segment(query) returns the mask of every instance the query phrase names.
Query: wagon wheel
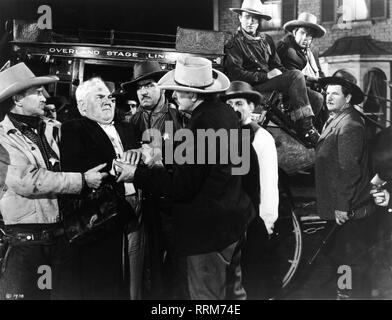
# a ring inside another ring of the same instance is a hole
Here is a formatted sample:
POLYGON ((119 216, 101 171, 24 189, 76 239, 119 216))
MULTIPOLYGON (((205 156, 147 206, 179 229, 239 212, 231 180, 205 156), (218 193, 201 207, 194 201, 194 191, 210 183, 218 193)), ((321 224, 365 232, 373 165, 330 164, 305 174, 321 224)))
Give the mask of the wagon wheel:
POLYGON ((280 204, 279 217, 275 225, 273 240, 274 243, 273 248, 274 255, 273 256, 274 275, 278 290, 285 288, 293 278, 299 266, 302 253, 302 232, 299 221, 294 212, 292 205, 288 201, 283 199, 280 204))

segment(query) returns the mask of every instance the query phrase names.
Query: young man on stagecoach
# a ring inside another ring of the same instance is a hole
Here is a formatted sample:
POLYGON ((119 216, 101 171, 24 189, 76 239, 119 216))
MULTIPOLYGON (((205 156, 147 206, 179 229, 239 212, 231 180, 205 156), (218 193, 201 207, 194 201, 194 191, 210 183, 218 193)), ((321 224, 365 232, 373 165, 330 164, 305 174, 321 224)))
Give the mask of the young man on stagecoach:
POLYGON ((297 132, 308 140, 313 146, 317 142, 319 135, 313 124, 314 113, 310 104, 307 93, 306 82, 303 73, 298 70, 286 70, 282 65, 274 44, 273 39, 267 34, 260 32, 261 19, 270 20, 271 17, 263 13, 263 6, 260 0, 244 0, 241 8, 230 8, 239 15, 240 26, 232 40, 227 43, 225 47, 225 71, 228 75, 231 81, 235 80, 249 82, 257 92, 265 92, 277 90, 289 96, 291 107, 292 105, 291 117, 294 122, 294 126, 297 132))
POLYGON ((284 24, 283 28, 287 33, 277 44, 277 51, 283 66, 289 70, 299 70, 304 74, 306 82, 308 96, 313 110, 315 114, 318 130, 327 117, 327 112, 322 110, 324 99, 318 81, 321 78, 325 77, 320 65, 319 58, 319 52, 316 46, 312 44, 314 38, 320 38, 324 36, 326 32, 325 28, 318 24, 316 15, 306 12, 299 13, 298 19, 289 21, 284 24))

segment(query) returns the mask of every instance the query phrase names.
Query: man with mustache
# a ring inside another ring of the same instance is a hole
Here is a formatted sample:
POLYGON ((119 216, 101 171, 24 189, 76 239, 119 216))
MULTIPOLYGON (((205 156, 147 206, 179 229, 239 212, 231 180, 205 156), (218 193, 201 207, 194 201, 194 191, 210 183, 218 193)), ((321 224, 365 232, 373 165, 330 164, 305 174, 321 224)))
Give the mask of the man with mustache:
MULTIPOLYGON (((155 298, 165 298, 162 296, 163 280, 163 259, 165 250, 162 239, 161 220, 165 215, 165 211, 170 210, 170 205, 166 200, 144 192, 143 196, 141 217, 140 218, 141 223, 139 229, 128 234, 130 262, 131 299, 140 299, 142 296, 141 284, 143 269, 146 269, 149 278, 150 287, 145 289, 143 293, 144 298, 148 297, 155 298), (147 249, 145 253, 145 241, 147 249)), ((172 122, 174 133, 182 127, 182 122, 177 108, 166 99, 165 95, 165 91, 158 87, 157 82, 166 72, 161 67, 158 62, 152 61, 144 61, 135 64, 133 68, 133 76, 131 80, 122 84, 122 87, 128 92, 132 93, 136 92, 139 102, 139 107, 135 114, 130 118, 130 122, 136 127, 137 133, 137 141, 144 143, 153 143, 155 147, 161 148, 164 145, 162 139, 154 140, 152 129, 158 129, 162 137, 166 137, 165 128, 165 122, 172 122)))

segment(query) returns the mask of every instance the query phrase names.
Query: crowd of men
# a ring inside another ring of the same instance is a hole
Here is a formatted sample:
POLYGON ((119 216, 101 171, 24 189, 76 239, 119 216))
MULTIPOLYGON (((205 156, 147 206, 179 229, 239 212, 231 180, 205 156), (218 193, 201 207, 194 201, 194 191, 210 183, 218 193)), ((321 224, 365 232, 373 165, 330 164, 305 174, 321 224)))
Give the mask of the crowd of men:
MULTIPOLYGON (((238 15, 240 25, 232 40, 226 43, 225 72, 213 69, 211 61, 200 57, 180 56, 173 71, 165 72, 157 62, 145 61, 134 64, 131 80, 122 84, 123 91, 137 95, 138 107, 124 118, 117 112, 115 94, 110 85, 99 77, 86 80, 78 86, 75 96, 80 117, 59 124, 52 108, 46 108, 47 92, 43 86, 60 80, 55 76, 35 76, 23 62, 0 72, 0 103, 8 111, 0 124, 1 228, 2 247, 0 281, 0 299, 233 299, 262 298, 260 290, 267 280, 259 272, 268 261, 265 254, 278 216, 279 202, 277 149, 272 135, 251 119, 255 108, 260 106, 263 92, 277 90, 289 96, 293 128, 316 148, 315 171, 318 213, 323 219, 336 221, 338 229, 332 240, 334 247, 331 254, 337 266, 349 264, 348 254, 367 245, 368 225, 376 204, 385 207, 390 205, 390 193, 384 186, 371 190, 371 171, 364 119, 354 106, 363 102, 364 94, 347 73, 325 78, 319 63, 317 50, 311 44, 313 37, 323 37, 325 30, 311 13, 301 13, 298 18, 285 24, 286 36, 275 46, 272 38, 260 30, 261 20, 269 20, 259 0, 245 0, 240 8, 232 8, 238 15), (51 266, 50 290, 45 290, 38 284, 40 266, 51 266), (217 145, 199 132, 224 132, 217 145), (242 158, 231 156, 242 149, 242 158), (172 92, 171 101, 167 93, 172 92)), ((387 137, 378 138, 376 168, 382 181, 390 180, 387 137)), ((338 298, 352 298, 352 291, 338 289, 338 298)))

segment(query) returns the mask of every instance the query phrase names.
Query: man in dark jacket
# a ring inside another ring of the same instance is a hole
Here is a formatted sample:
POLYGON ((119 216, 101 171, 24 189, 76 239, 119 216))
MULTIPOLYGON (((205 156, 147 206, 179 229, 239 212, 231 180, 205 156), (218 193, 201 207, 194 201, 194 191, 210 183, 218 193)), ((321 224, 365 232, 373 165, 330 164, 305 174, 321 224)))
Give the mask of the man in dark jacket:
POLYGON ((240 26, 233 39, 226 44, 225 49, 226 56, 225 61, 225 71, 228 75, 231 81, 237 80, 247 82, 254 87, 255 91, 264 92, 278 90, 288 95, 290 99, 290 104, 294 109, 291 113, 291 117, 295 122, 295 126, 298 132, 308 139, 312 144, 316 143, 319 136, 313 125, 313 120, 314 114, 308 98, 305 79, 302 73, 296 70, 286 70, 281 63, 272 38, 267 34, 260 32, 261 19, 269 20, 272 18, 263 13, 263 6, 259 0, 245 0, 240 8, 231 8, 231 10, 239 14, 240 26))
MULTIPOLYGON (((355 259, 360 257, 368 248, 371 234, 369 231, 371 219, 370 215, 374 208, 369 194, 370 188, 370 172, 368 160, 368 147, 366 142, 364 121, 359 112, 353 106, 362 102, 364 97, 360 88, 354 84, 355 79, 346 77, 328 77, 320 80, 321 85, 327 85, 326 92, 326 101, 330 116, 319 139, 316 150, 315 175, 318 213, 323 219, 334 220, 338 224, 335 236, 331 241, 332 247, 331 256, 336 264, 337 272, 339 267, 343 265, 352 267, 356 294, 365 293, 361 291, 365 275, 361 269, 356 269, 364 266, 355 259)), ((351 287, 340 286, 338 281, 338 298, 351 297, 351 287)))
MULTIPOLYGON (((163 281, 165 245, 162 239, 162 224, 161 219, 165 217, 165 212, 170 210, 170 205, 166 200, 144 192, 141 213, 141 223, 138 229, 128 235, 131 272, 131 299, 149 298, 156 299, 164 299, 163 292, 164 285, 163 281), (148 279, 149 287, 142 289, 143 268, 148 279)), ((182 127, 182 122, 178 111, 175 106, 168 101, 165 96, 165 91, 157 86, 157 81, 166 73, 156 61, 144 61, 135 64, 133 68, 133 75, 131 81, 122 83, 122 87, 130 93, 136 93, 140 104, 135 114, 130 118, 130 122, 134 125, 137 131, 137 141, 147 143, 154 142, 154 146, 162 150, 164 146, 162 138, 155 140, 153 136, 154 130, 159 130, 161 137, 168 138, 168 134, 165 130, 165 124, 170 123, 173 127, 173 134, 182 127)))
MULTIPOLYGON (((120 122, 114 118, 115 112, 115 102, 106 84, 99 78, 93 78, 82 83, 76 90, 76 97, 81 118, 64 123, 62 127, 62 138, 60 146, 61 158, 61 164, 64 171, 84 172, 84 168, 100 163, 106 163, 105 171, 110 172, 112 168, 112 163, 114 159, 121 157, 124 150, 137 147, 133 125, 120 122)), ((127 217, 132 217, 132 208, 128 206, 129 212, 122 212, 123 215, 104 222, 108 227, 93 240, 79 245, 82 293, 84 299, 120 299, 127 298, 128 294, 125 289, 127 285, 124 280, 123 249, 124 231, 126 227, 127 217)), ((135 195, 135 190, 132 184, 116 183, 113 174, 104 183, 112 186, 118 193, 119 197, 126 197, 131 204, 135 195)), ((103 200, 100 210, 110 210, 111 203, 105 204, 105 199, 97 199, 97 201, 103 200)), ((82 201, 86 201, 87 191, 78 198, 82 201)))
POLYGON ((299 15, 297 20, 293 20, 286 23, 283 27, 289 33, 277 43, 277 50, 283 66, 289 70, 299 70, 304 74, 308 89, 308 96, 317 120, 322 109, 324 98, 320 92, 320 88, 318 84, 318 79, 325 76, 321 68, 319 60, 319 54, 317 48, 312 43, 313 38, 319 38, 325 35, 325 29, 317 23, 317 17, 305 11, 299 15))
MULTIPOLYGON (((167 195, 173 199, 173 212, 171 228, 172 236, 172 250, 174 254, 177 297, 184 299, 242 299, 246 297, 240 281, 240 244, 250 219, 255 216, 255 210, 250 199, 242 187, 241 176, 233 174, 234 165, 231 158, 225 162, 221 149, 229 153, 232 144, 220 141, 220 148, 211 148, 212 141, 199 133, 208 130, 215 133, 229 134, 230 130, 240 133, 238 118, 233 110, 218 100, 216 94, 225 91, 229 86, 229 80, 223 73, 212 69, 211 60, 195 57, 181 57, 177 62, 176 69, 165 75, 158 83, 163 89, 174 90, 173 98, 177 101, 180 110, 192 114, 183 136, 192 136, 195 140, 187 144, 186 157, 193 158, 181 164, 183 153, 175 153, 173 172, 168 172, 164 167, 152 169, 138 168, 136 166, 119 164, 122 173, 119 180, 133 180, 136 186, 158 195, 167 195), (216 161, 199 163, 200 156, 206 160, 213 153, 216 161)), ((232 143, 239 143, 237 139, 232 143)))

